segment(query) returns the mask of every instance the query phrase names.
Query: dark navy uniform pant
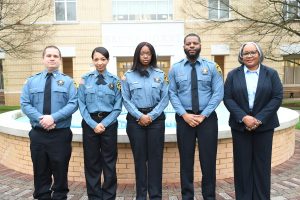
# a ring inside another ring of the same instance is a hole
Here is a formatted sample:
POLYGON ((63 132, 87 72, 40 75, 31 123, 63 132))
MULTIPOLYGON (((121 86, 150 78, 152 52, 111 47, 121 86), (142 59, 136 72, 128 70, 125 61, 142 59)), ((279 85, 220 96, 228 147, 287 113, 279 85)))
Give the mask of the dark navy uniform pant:
POLYGON ((155 120, 148 126, 144 127, 139 125, 134 117, 129 114, 127 116, 127 132, 130 142, 133 154, 135 166, 136 186, 136 200, 147 200, 147 190, 149 193, 149 199, 154 200, 162 199, 162 175, 163 157, 163 153, 165 133, 165 117, 164 112, 155 120))
POLYGON ((272 145, 274 129, 268 131, 260 132, 238 131, 232 129, 233 146, 234 160, 234 172, 235 192, 237 200, 270 200, 271 168, 271 163, 272 145))
POLYGON ((71 155, 71 151, 72 133, 70 129, 71 128, 55 129, 48 131, 41 128, 33 128, 29 133, 30 141, 31 159, 32 157, 34 176, 34 188, 35 190, 33 195, 35 199, 44 200, 60 200, 67 199, 68 187, 68 182, 67 178, 69 162, 71 155))
MULTIPOLYGON (((96 134, 92 128, 83 120, 82 122, 83 136, 84 159, 85 169, 85 173, 87 192, 89 200, 107 200, 116 198, 117 180, 116 172, 117 150, 117 133, 118 123, 116 122, 107 127, 105 131, 101 134, 96 134), (101 177, 102 171, 104 176, 104 181, 101 185, 101 177)), ((92 117, 97 123, 101 122, 102 118, 92 117)))
POLYGON ((185 122, 183 118, 176 114, 177 130, 177 141, 179 150, 180 158, 180 170, 181 186, 182 200, 194 200, 194 161, 196 138, 198 142, 199 157, 202 174, 202 195, 204 200, 215 200, 216 174, 216 156, 217 152, 218 132, 218 121, 217 116, 214 111, 209 117, 204 120, 201 124, 194 128, 190 126, 185 122))

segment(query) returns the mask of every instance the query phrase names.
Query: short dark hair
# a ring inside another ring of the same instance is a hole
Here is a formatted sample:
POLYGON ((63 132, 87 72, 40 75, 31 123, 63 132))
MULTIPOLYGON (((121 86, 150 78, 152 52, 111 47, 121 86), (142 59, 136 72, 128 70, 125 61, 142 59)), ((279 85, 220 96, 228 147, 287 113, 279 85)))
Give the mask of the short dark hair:
POLYGON ((97 52, 101 54, 108 60, 109 58, 109 53, 107 49, 103 47, 96 47, 92 52, 91 56, 92 60, 95 53, 96 52, 97 52))
POLYGON ((46 46, 43 51, 42 56, 43 57, 44 57, 47 49, 52 48, 57 49, 59 53, 59 57, 61 58, 61 52, 58 47, 53 45, 48 45, 50 46, 46 46))
POLYGON ((184 38, 184 44, 185 44, 187 37, 194 36, 198 38, 199 42, 201 42, 200 36, 194 33, 191 33, 187 34, 184 38))
POLYGON ((155 68, 157 68, 157 62, 156 53, 154 48, 150 43, 146 42, 142 42, 138 44, 135 50, 134 56, 133 59, 133 64, 131 70, 137 70, 137 69, 142 67, 142 65, 140 61, 140 52, 143 47, 146 46, 148 47, 150 51, 152 56, 151 55, 151 60, 149 64, 151 66, 155 68))

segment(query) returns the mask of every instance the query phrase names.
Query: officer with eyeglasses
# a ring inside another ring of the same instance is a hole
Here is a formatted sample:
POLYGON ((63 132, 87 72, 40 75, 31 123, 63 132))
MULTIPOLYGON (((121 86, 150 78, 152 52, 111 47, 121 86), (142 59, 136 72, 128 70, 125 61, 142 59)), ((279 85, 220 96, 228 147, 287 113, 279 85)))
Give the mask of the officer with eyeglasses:
POLYGON ((121 112, 122 102, 120 83, 118 77, 107 71, 107 65, 109 61, 109 53, 107 49, 103 47, 97 47, 92 52, 91 58, 96 70, 82 75, 82 79, 79 85, 78 93, 79 109, 83 118, 82 123, 84 156, 85 174, 88 199, 92 200, 107 200, 116 198, 117 182, 116 168, 117 156, 117 135, 118 125, 117 118, 121 112), (103 183, 101 181, 102 172, 104 176, 103 183))
POLYGON ((165 132, 165 117, 164 110, 168 104, 168 85, 163 71, 157 68, 156 54, 153 46, 149 43, 145 42, 141 42, 136 48, 134 55, 132 69, 125 73, 122 82, 122 93, 124 106, 128 110, 127 121, 127 126, 126 130, 129 138, 134 158, 136 181, 136 200, 147 200, 147 192, 149 195, 149 199, 157 200, 162 199, 162 175, 163 155, 165 132))
POLYGON ((234 174, 235 195, 237 200, 250 200, 255 199, 266 200, 270 200, 271 174, 271 165, 272 143, 274 129, 279 126, 279 122, 277 112, 281 104, 283 96, 283 88, 278 74, 276 70, 262 64, 264 58, 263 51, 257 43, 253 42, 247 42, 241 46, 238 56, 238 61, 242 64, 228 73, 225 83, 224 103, 230 113, 229 124, 231 128, 233 142, 234 174))

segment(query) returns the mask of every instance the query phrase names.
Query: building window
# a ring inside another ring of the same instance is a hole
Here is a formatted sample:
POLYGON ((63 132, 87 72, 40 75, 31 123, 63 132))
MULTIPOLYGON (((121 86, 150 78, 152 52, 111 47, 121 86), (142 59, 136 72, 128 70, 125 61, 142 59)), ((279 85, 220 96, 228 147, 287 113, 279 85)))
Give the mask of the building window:
MULTIPOLYGON (((123 77, 126 71, 127 71, 132 68, 133 62, 133 57, 117 57, 117 74, 119 77, 123 77)), ((157 67, 161 69, 167 75, 170 68, 170 56, 158 56, 157 59, 157 67)))
POLYGON ((296 56, 289 56, 284 58, 284 84, 300 84, 300 55, 296 56))
POLYGON ((134 20, 138 21, 145 20, 168 20, 173 19, 173 0, 150 0, 146 1, 140 0, 113 0, 112 3, 112 9, 113 19, 117 21, 120 20, 128 20, 126 21, 134 20))
POLYGON ((76 21, 76 0, 55 0, 55 13, 56 21, 59 22, 72 22, 76 21))
POLYGON ((284 2, 283 11, 285 19, 300 19, 300 7, 299 9, 300 4, 299 0, 288 0, 284 2))
POLYGON ((229 0, 208 0, 208 9, 209 19, 228 19, 229 17, 229 0))

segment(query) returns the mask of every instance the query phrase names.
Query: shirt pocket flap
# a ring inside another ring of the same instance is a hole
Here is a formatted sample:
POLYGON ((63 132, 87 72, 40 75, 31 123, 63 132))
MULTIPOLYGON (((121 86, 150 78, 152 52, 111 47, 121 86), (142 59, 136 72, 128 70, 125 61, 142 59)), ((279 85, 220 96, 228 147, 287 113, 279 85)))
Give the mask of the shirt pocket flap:
POLYGON ((52 90, 55 92, 67 93, 67 89, 63 87, 57 87, 52 90))
POLYGON ((210 82, 211 80, 211 76, 207 75, 205 76, 199 76, 197 77, 198 81, 203 81, 210 82))
POLYGON ((157 82, 153 83, 152 84, 152 88, 159 88, 160 84, 161 83, 155 83, 157 82))
POLYGON ((187 75, 183 74, 182 75, 178 75, 176 78, 176 82, 179 83, 183 81, 187 81, 187 75))
POLYGON ((130 86, 129 86, 131 91, 137 89, 141 89, 142 88, 141 84, 137 83, 131 83, 130 86))
POLYGON ((86 94, 92 94, 96 93, 95 89, 93 88, 87 88, 85 91, 86 94))
POLYGON ((33 88, 29 89, 29 92, 33 94, 36 93, 40 93, 44 92, 43 88, 33 88))

